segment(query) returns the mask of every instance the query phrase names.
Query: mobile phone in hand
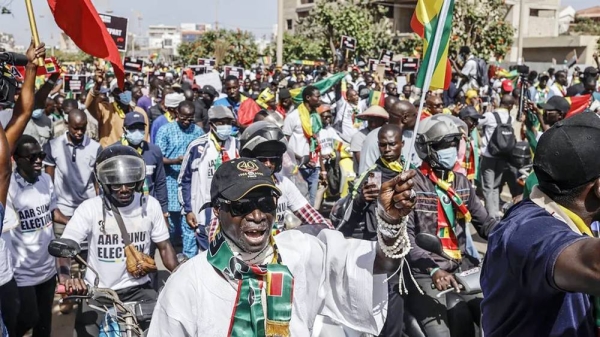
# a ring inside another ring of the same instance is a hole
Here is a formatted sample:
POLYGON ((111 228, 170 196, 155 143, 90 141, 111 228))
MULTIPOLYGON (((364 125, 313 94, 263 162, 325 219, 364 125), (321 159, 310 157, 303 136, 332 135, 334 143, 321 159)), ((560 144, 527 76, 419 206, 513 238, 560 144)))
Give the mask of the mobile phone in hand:
POLYGON ((368 183, 371 185, 376 185, 379 190, 381 187, 381 172, 371 172, 369 175, 368 179, 368 183))

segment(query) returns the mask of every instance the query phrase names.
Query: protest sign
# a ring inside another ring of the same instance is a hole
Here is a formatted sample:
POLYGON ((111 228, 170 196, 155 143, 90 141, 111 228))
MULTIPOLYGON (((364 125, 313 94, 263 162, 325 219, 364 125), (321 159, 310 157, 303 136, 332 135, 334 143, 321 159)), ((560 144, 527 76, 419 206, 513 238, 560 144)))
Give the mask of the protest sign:
POLYGON ((81 93, 85 91, 85 86, 89 78, 84 75, 68 74, 63 75, 63 89, 65 93, 71 92, 77 94, 81 93))
POLYGON ((406 74, 407 73, 415 73, 418 71, 419 65, 420 60, 417 58, 402 58, 401 60, 400 73, 406 74))
POLYGON ((128 19, 123 17, 119 17, 106 14, 98 14, 105 25, 109 33, 115 42, 119 51, 126 51, 127 44, 127 33, 128 19))
POLYGON ((357 40, 354 38, 349 36, 345 36, 345 35, 341 37, 341 45, 340 43, 341 48, 345 50, 349 50, 353 51, 355 50, 357 45, 357 40))
POLYGON ((216 72, 211 72, 204 74, 195 76, 194 79, 196 84, 202 87, 206 85, 209 85, 215 88, 219 93, 222 92, 222 83, 219 74, 216 72))
POLYGON ((141 73, 144 66, 144 61, 141 59, 137 59, 129 57, 125 57, 124 60, 124 68, 126 73, 141 73))
POLYGON ((230 76, 236 76, 239 80, 243 80, 244 78, 244 69, 239 67, 225 66, 224 69, 225 77, 230 76))

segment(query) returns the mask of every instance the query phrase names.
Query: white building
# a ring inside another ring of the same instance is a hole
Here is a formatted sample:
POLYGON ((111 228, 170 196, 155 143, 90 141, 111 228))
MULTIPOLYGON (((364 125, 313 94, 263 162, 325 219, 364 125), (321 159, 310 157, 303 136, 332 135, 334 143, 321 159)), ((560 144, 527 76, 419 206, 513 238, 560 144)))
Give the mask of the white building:
POLYGON ((13 51, 15 45, 14 38, 12 34, 4 33, 0 32, 0 49, 3 49, 9 51, 13 51))
POLYGON ((148 48, 153 49, 160 50, 160 53, 166 56, 176 56, 178 47, 181 43, 181 34, 179 28, 175 26, 169 26, 161 24, 162 25, 157 25, 149 26, 148 31, 148 48))

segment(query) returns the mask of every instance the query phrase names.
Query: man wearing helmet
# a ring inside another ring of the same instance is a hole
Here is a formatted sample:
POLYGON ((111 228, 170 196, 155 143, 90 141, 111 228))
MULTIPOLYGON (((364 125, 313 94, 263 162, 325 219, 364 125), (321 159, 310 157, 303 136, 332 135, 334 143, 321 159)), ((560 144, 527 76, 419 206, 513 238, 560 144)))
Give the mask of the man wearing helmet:
POLYGON ((196 229, 197 240, 201 250, 206 250, 208 246, 208 240, 206 226, 210 224, 213 214, 211 208, 203 208, 210 199, 210 185, 215 171, 225 162, 238 157, 239 141, 230 135, 234 121, 234 115, 229 108, 222 106, 214 106, 209 109, 208 114, 210 132, 191 142, 185 153, 178 181, 178 195, 179 201, 183 208, 187 223, 190 227, 184 229, 183 253, 189 258, 196 256, 198 249, 196 242, 189 239, 185 232, 191 228, 196 229))
MULTIPOLYGON (((150 279, 146 272, 132 273, 128 270, 126 260, 130 260, 130 247, 143 254, 149 254, 151 241, 155 243, 160 253, 162 261, 169 271, 178 266, 175 252, 169 241, 169 234, 159 201, 151 196, 144 196, 141 192, 146 176, 144 159, 132 147, 117 144, 104 149, 98 156, 95 167, 95 174, 104 194, 84 201, 75 211, 67 225, 62 237, 80 243, 87 239, 90 245, 87 263, 98 272, 99 287, 114 289, 122 302, 156 299, 157 294, 150 284, 150 279), (124 242, 131 241, 127 256, 124 242), (123 238, 122 232, 127 232, 129 240, 123 238)), ((98 326, 104 318, 104 314, 91 308, 90 304, 103 305, 91 300, 80 305, 75 324, 76 336, 99 336, 98 326)), ((68 292, 81 293, 85 291, 85 284, 80 279, 69 279, 64 283, 68 292)), ((92 285, 95 280, 94 273, 86 273, 85 282, 92 285)))
MULTIPOLYGON (((245 130, 240 139, 241 147, 240 155, 243 157, 254 158, 261 162, 271 170, 276 186, 282 191, 282 195, 278 200, 275 220, 273 229, 277 232, 284 230, 284 219, 286 210, 293 212, 303 223, 312 224, 329 224, 326 220, 317 210, 313 208, 291 180, 284 176, 281 172, 283 164, 283 157, 287 150, 287 140, 281 129, 274 124, 264 121, 260 121, 253 124, 245 130)), ((211 225, 209 238, 212 238, 218 226, 218 222, 214 221, 211 225)))
MULTIPOLYGON (((458 125, 467 126, 456 117, 442 114, 422 120, 417 133, 415 148, 423 162, 414 179, 414 189, 417 195, 415 208, 408 216, 408 231, 412 246, 408 260, 417 281, 425 294, 421 295, 418 291, 409 291, 407 298, 407 308, 422 325, 427 336, 472 336, 473 321, 479 323, 479 315, 465 315, 474 319, 471 323, 462 321, 449 327, 445 297, 436 298, 437 293, 451 287, 459 288, 452 273, 460 269, 466 270, 480 264, 477 253, 470 249, 468 224, 472 223, 481 237, 487 239, 488 234, 496 222, 485 210, 468 180, 464 175, 452 172, 457 159, 457 148, 462 135, 458 125), (461 264, 444 259, 417 246, 415 242, 415 233, 429 233, 440 237, 444 252, 461 264), (432 282, 437 289, 431 289, 432 282)), ((463 296, 469 307, 474 306, 479 307, 480 298, 473 296, 463 296)))

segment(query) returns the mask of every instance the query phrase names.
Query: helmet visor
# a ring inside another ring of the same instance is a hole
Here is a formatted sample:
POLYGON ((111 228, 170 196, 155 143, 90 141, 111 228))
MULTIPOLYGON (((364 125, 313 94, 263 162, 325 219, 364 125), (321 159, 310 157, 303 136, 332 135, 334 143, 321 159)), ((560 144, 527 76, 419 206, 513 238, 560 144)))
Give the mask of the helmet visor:
POLYGON ((131 156, 117 156, 108 159, 98 164, 96 170, 97 178, 100 183, 108 185, 119 184, 127 184, 142 181, 145 177, 145 164, 142 158, 131 156))

